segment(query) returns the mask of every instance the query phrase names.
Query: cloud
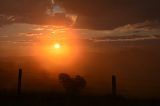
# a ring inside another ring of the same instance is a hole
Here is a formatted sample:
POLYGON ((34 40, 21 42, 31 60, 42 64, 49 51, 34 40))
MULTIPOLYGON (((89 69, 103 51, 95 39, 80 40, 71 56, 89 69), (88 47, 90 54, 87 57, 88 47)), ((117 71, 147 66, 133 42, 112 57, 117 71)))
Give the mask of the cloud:
POLYGON ((30 32, 32 33, 20 33, 19 36, 30 37, 40 36, 44 33, 34 33, 30 32))
POLYGON ((0 41, 3 41, 4 45, 6 43, 12 45, 13 44, 12 42, 14 42, 19 42, 14 44, 20 44, 22 43, 29 44, 29 42, 37 43, 37 42, 50 40, 52 41, 56 40, 56 36, 59 36, 61 40, 62 39, 68 36, 62 36, 71 31, 76 32, 76 38, 83 42, 87 44, 85 45, 90 45, 94 43, 100 43, 118 41, 136 41, 141 40, 156 39, 160 39, 160 25, 158 22, 146 21, 142 23, 132 24, 130 24, 119 27, 112 30, 102 30, 82 29, 74 29, 70 28, 60 27, 49 25, 43 26, 39 25, 25 24, 16 24, 8 25, 2 28, 2 29, 0 32, 0 41), (11 41, 13 41, 8 43, 8 40, 11 41))
POLYGON ((122 26, 119 27, 111 30, 100 30, 84 29, 74 29, 80 36, 87 44, 93 42, 97 43, 114 42, 118 41, 122 42, 129 41, 134 41, 151 40, 156 40, 160 39, 160 23, 157 21, 145 21, 145 22, 134 24, 129 24, 122 26))
MULTIPOLYGON (((98 42, 116 41, 132 41, 152 39, 159 39, 160 37, 160 23, 158 22, 154 22, 146 21, 142 23, 132 24, 130 24, 119 27, 112 30, 104 30, 100 32, 102 33, 98 32, 97 31, 97 35, 99 34, 100 35, 104 35, 102 36, 98 36, 93 37, 93 41, 98 42)), ((94 33, 96 33, 95 31, 94 33)))
POLYGON ((24 16, 29 15, 36 15, 40 14, 43 15, 45 13, 46 9, 50 7, 52 3, 50 0, 1 0, 0 3, 0 14, 16 15, 20 15, 18 16, 24 15, 22 16, 26 15, 24 16))
MULTIPOLYGON (((53 4, 52 0, 1 0, 0 3, 0 24, 6 22, 6 23, 17 22, 27 23, 36 24, 40 24, 47 25, 51 24, 56 25, 68 25, 72 24, 71 20, 72 19, 64 15, 63 13, 55 14, 55 16, 51 16, 51 14, 47 14, 47 10, 51 10, 53 6, 53 4), (3 16, 3 20, 1 20, 1 16, 3 16)), ((59 9, 57 5, 54 10, 57 12, 59 12, 61 11, 60 8, 59 9)))
POLYGON ((61 17, 64 15, 60 14, 56 17, 49 18, 45 16, 47 8, 52 8, 56 3, 56 8, 54 8, 54 10, 59 12, 60 10, 62 13, 62 9, 57 5, 59 5, 66 10, 68 13, 73 14, 78 14, 78 18, 74 16, 74 19, 78 19, 77 20, 75 24, 75 27, 81 28, 100 29, 112 29, 128 24, 133 24, 145 21, 146 20, 160 20, 160 15, 159 13, 160 9, 160 5, 159 7, 160 1, 158 0, 53 0, 41 0, 1 0, 0 3, 0 14, 4 14, 7 16, 13 16, 9 18, 9 20, 28 23, 37 24, 58 24, 62 25, 63 24, 68 25, 70 22, 72 18, 66 17, 61 17))
POLYGON ((158 0, 57 0, 64 8, 70 12, 74 13, 79 14, 79 18, 78 18, 76 26, 78 27, 85 28, 104 29, 113 29, 113 28, 128 24, 132 24, 141 22, 147 20, 159 20, 160 18, 160 13, 159 15, 160 8, 159 3, 160 5, 160 1, 158 0))
MULTIPOLYGON (((64 5, 62 6, 64 7, 69 11, 71 11, 76 12, 83 15, 106 15, 110 14, 114 15, 118 14, 116 15, 122 14, 128 12, 132 12, 131 14, 137 13, 141 13, 145 14, 149 12, 157 11, 156 15, 158 13, 159 5, 160 1, 158 0, 125 0, 55 0, 61 3, 60 4, 64 5), (144 11, 147 10, 149 11, 144 11), (140 11, 137 11, 138 10, 140 11)), ((152 14, 154 14, 153 12, 152 14)))

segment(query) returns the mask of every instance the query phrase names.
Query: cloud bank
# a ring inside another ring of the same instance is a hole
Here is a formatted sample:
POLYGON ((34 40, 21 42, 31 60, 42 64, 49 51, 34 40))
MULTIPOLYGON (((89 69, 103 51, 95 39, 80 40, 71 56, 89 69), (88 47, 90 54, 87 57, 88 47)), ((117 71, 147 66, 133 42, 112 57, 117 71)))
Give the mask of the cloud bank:
MULTIPOLYGON (((159 21, 160 17, 159 10, 160 12, 160 5, 159 7, 160 1, 158 0, 107 0, 53 0, 22 0, 1 0, 0 3, 0 14, 12 16, 18 16, 16 17, 19 23, 20 22, 39 24, 56 24, 52 21, 54 20, 58 20, 53 18, 49 18, 45 16, 46 12, 47 9, 52 8, 53 8, 53 4, 59 5, 65 9, 68 13, 73 14, 77 14, 78 16, 77 20, 74 26, 79 28, 100 29, 112 29, 128 24, 133 24, 143 22, 147 20, 154 20, 159 21), (27 18, 19 18, 21 17, 29 17, 27 18)), ((65 21, 68 20, 68 16, 67 19, 64 19, 65 21)), ((59 11, 59 9, 57 10, 55 11, 59 11)))
POLYGON ((159 15, 160 7, 159 8, 160 1, 158 0, 57 0, 65 9, 71 12, 79 14, 79 18, 78 18, 76 26, 79 27, 83 28, 106 29, 113 29, 113 28, 122 26, 128 24, 133 24, 142 22, 146 20, 159 20, 160 18, 160 13, 159 15))

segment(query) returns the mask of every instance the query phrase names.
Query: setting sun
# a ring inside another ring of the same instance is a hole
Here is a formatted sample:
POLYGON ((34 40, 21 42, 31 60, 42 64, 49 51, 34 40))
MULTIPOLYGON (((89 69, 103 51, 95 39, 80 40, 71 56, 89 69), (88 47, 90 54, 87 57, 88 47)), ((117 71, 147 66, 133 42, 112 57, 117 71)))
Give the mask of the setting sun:
POLYGON ((52 68, 54 66, 58 68, 64 68, 69 67, 73 65, 77 62, 79 62, 79 58, 81 58, 82 54, 82 44, 77 32, 74 31, 69 29, 60 28, 58 29, 57 29, 55 34, 52 36, 53 35, 45 36, 41 37, 43 38, 39 38, 38 42, 35 44, 33 44, 32 49, 31 49, 36 57, 37 60, 41 61, 44 67, 48 69, 48 68, 52 68), (65 31, 61 32, 62 30, 66 30, 65 31), (47 60, 47 64, 46 62, 47 60))
POLYGON ((54 44, 54 48, 58 49, 62 47, 61 46, 59 43, 55 43, 57 44, 54 44))

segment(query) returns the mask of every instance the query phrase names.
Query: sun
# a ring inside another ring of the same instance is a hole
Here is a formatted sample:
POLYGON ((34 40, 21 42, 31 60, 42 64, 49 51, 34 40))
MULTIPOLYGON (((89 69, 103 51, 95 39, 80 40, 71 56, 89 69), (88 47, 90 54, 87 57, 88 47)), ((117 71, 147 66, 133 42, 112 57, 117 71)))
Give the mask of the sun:
POLYGON ((61 44, 57 43, 55 43, 54 46, 55 49, 57 49, 61 48, 61 44))

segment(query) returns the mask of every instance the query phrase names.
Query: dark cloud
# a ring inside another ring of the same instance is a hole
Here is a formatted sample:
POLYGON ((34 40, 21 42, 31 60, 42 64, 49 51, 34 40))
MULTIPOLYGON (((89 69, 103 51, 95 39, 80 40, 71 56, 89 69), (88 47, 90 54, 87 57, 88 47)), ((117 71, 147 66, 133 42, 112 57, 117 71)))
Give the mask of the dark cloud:
POLYGON ((77 26, 81 27, 81 26, 85 27, 100 28, 100 29, 108 27, 108 28, 112 28, 127 24, 129 24, 141 22, 147 20, 159 20, 160 18, 160 13, 159 15, 160 7, 160 1, 158 0, 57 0, 61 5, 69 11, 75 13, 79 14, 79 18, 77 22, 77 26))
MULTIPOLYGON (((109 28, 113 28, 121 26, 128 24, 133 24, 146 21, 147 20, 159 20, 160 18, 160 13, 159 15, 160 7, 160 1, 158 0, 54 0, 57 4, 59 4, 69 12, 77 14, 79 16, 75 25, 76 27, 87 28, 104 29, 109 28)), ((50 21, 53 18, 49 18, 49 19, 45 17, 45 13, 47 8, 51 8, 53 5, 51 1, 53 0, 1 0, 0 1, 0 14, 3 14, 17 16, 22 16, 26 18, 26 22, 39 23, 44 23, 41 21, 45 21, 50 20, 46 23, 53 23, 50 21), (25 17, 31 17, 29 19, 25 17)), ((23 17, 21 21, 24 21, 23 17)))
POLYGON ((47 10, 49 9, 51 10, 53 6, 53 4, 51 0, 0 0, 0 16, 3 16, 3 21, 1 17, 0 18, 0 23, 11 23, 11 20, 13 23, 13 18, 12 20, 10 19, 9 21, 8 17, 14 17, 14 22, 22 22, 34 24, 45 24, 68 25, 72 23, 71 20, 62 13, 63 14, 58 13, 54 15, 56 16, 51 16, 47 15, 47 10))
POLYGON ((15 15, 21 15, 19 16, 26 15, 24 16, 29 15, 39 15, 39 14, 43 15, 45 12, 47 8, 51 7, 51 1, 49 0, 0 0, 0 14, 15 15))
POLYGON ((128 13, 133 12, 130 14, 138 14, 142 15, 155 16, 157 15, 160 8, 159 6, 160 2, 159 0, 56 0, 59 1, 66 9, 79 14, 84 15, 107 15, 105 16, 112 15, 118 15, 126 13, 128 13))

